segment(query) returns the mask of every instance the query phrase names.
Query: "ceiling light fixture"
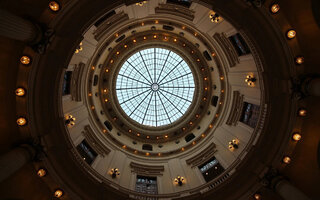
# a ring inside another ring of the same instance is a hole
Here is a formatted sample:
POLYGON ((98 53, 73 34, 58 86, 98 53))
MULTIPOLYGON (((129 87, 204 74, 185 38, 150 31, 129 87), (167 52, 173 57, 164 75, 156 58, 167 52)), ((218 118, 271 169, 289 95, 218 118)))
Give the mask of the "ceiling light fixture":
POLYGON ((31 62, 31 58, 28 56, 25 55, 21 57, 20 60, 21 64, 25 65, 29 65, 31 62))
POLYGON ((287 34, 287 38, 289 39, 292 39, 296 37, 296 31, 292 29, 290 30, 288 30, 286 36, 287 34))
POLYGON ((239 148, 239 141, 235 139, 233 139, 233 140, 229 142, 229 149, 230 151, 234 151, 234 150, 239 148))
POLYGON ((289 156, 285 156, 282 161, 284 162, 282 163, 289 164, 291 162, 291 158, 289 156))
POLYGON ((55 189, 54 196, 57 198, 59 198, 63 196, 63 191, 61 189, 57 189, 56 191, 55 189))
POLYGON ((216 23, 217 23, 221 22, 223 18, 218 14, 212 11, 212 12, 209 16, 211 22, 216 23))
POLYGON ((22 126, 26 125, 27 121, 25 118, 21 117, 17 119, 17 122, 16 120, 17 125, 22 126))
POLYGON ((304 57, 300 56, 296 57, 295 60, 296 64, 300 65, 304 63, 304 57))
POLYGON ((75 125, 76 118, 71 115, 67 115, 65 118, 65 124, 69 127, 71 127, 75 125))
POLYGON ((46 170, 42 168, 37 171, 37 175, 40 177, 44 177, 46 174, 46 170))
POLYGON ((174 182, 180 186, 182 186, 184 181, 185 181, 184 177, 180 176, 177 176, 174 180, 174 182))
POLYGON ((50 10, 56 12, 60 10, 60 4, 56 1, 51 1, 50 0, 49 5, 50 10))
POLYGON ((302 108, 300 110, 299 108, 298 114, 299 116, 304 117, 307 115, 307 110, 302 108))
POLYGON ((252 75, 247 75, 245 81, 246 82, 248 86, 253 87, 255 86, 255 83, 257 79, 252 75))
POLYGON ((278 13, 280 9, 280 8, 279 4, 274 4, 270 7, 270 11, 274 14, 278 13))
POLYGON ((17 96, 21 97, 25 95, 25 90, 22 88, 17 88, 15 91, 16 96, 17 96))
POLYGON ((115 178, 120 175, 119 169, 118 168, 114 168, 110 170, 110 174, 112 178, 115 178))
POLYGON ((295 132, 292 137, 293 140, 296 141, 297 141, 301 140, 302 136, 297 132, 295 132))

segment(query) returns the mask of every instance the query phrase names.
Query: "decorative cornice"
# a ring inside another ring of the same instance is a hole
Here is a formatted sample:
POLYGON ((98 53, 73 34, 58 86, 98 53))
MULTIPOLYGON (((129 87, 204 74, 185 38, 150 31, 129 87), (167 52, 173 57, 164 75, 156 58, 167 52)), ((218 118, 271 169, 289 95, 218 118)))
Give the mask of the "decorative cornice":
POLYGON ((200 165, 212 158, 216 151, 216 145, 213 143, 211 143, 207 148, 200 153, 196 155, 191 158, 186 160, 186 162, 187 164, 192 166, 193 167, 199 166, 200 165))
POLYGON ((78 101, 78 102, 82 100, 81 95, 81 78, 83 77, 83 73, 85 66, 85 64, 81 62, 80 63, 76 65, 71 77, 71 97, 73 101, 78 101))
POLYGON ((169 14, 182 17, 185 19, 192 21, 193 21, 194 17, 194 11, 191 10, 185 7, 179 5, 173 4, 169 4, 170 3, 166 4, 161 4, 157 7, 155 9, 155 13, 158 14, 169 14))
POLYGON ((110 149, 105 146, 95 134, 92 129, 89 125, 86 125, 84 128, 83 134, 84 134, 86 140, 93 149, 99 154, 103 156, 104 156, 110 153, 111 151, 110 149))
POLYGON ((99 26, 98 26, 96 31, 94 32, 94 36, 97 41, 98 41, 105 35, 107 30, 111 29, 118 24, 119 24, 128 20, 130 20, 129 19, 128 15, 122 12, 117 14, 116 14, 112 16, 105 21, 99 26))
POLYGON ((244 95, 240 95, 240 92, 238 91, 233 91, 233 98, 231 110, 233 112, 230 112, 229 116, 226 122, 227 125, 231 125, 235 126, 239 120, 240 118, 243 105, 243 101, 244 95))
POLYGON ((164 166, 162 165, 157 166, 149 165, 145 165, 133 162, 130 163, 131 171, 137 174, 142 175, 151 176, 149 175, 157 176, 162 175, 164 170, 164 166))
POLYGON ((230 65, 230 67, 234 67, 239 61, 238 55, 236 51, 227 37, 225 33, 215 33, 213 36, 213 37, 219 44, 223 50, 228 59, 228 61, 230 65))

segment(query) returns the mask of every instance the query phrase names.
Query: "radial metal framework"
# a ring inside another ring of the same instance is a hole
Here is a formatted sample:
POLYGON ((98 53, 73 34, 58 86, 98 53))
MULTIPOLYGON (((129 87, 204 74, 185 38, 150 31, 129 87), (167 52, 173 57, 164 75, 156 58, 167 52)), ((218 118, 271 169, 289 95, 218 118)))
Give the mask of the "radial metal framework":
POLYGON ((148 126, 157 127, 170 124, 181 118, 186 112, 192 103, 195 90, 195 84, 193 74, 190 68, 183 58, 171 50, 160 48, 149 48, 137 52, 127 59, 122 66, 117 76, 116 83, 116 93, 120 106, 129 117, 140 124, 148 126))

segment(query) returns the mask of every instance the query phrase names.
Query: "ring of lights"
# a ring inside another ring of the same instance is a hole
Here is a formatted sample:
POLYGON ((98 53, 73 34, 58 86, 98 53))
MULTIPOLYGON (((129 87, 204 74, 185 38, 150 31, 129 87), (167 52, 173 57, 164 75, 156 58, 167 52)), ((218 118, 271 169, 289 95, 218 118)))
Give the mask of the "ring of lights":
MULTIPOLYGON (((98 56, 105 54, 109 56, 98 62, 98 58, 93 58, 92 66, 99 66, 100 73, 93 70, 89 70, 89 79, 92 83, 93 74, 100 74, 100 80, 108 80, 103 83, 99 80, 99 84, 100 104, 104 109, 107 119, 113 126, 117 128, 118 132, 123 133, 136 140, 147 142, 155 142, 155 143, 172 141, 178 138, 182 137, 186 134, 191 132, 206 114, 207 107, 212 94, 212 85, 219 91, 226 86, 220 86, 225 83, 219 78, 223 72, 219 65, 213 64, 207 61, 199 50, 199 43, 203 43, 207 44, 213 42, 200 35, 194 35, 194 29, 180 24, 175 25, 187 33, 190 32, 192 37, 197 40, 191 42, 183 35, 161 30, 161 28, 151 31, 145 29, 140 32, 139 28, 143 26, 139 23, 135 24, 128 24, 129 27, 136 27, 134 34, 126 32, 108 33, 114 37, 105 39, 104 43, 109 44, 114 42, 121 34, 129 34, 126 38, 111 48, 106 45, 101 44, 101 48, 96 51, 98 56), (110 87, 114 81, 117 73, 116 68, 117 70, 128 56, 142 48, 146 47, 152 45, 164 46, 169 49, 172 49, 185 59, 193 71, 193 75, 197 75, 195 79, 197 87, 202 89, 198 89, 195 93, 196 99, 194 104, 197 107, 191 106, 191 110, 185 117, 173 124, 165 127, 149 128, 134 122, 125 115, 117 104, 117 100, 114 94, 114 88, 110 87), (215 77, 212 76, 213 65, 218 73, 215 72, 215 77), (100 66, 99 62, 104 62, 100 66), (104 103, 105 99, 107 99, 107 103, 104 103), (151 129, 153 134, 149 133, 151 129)), ((155 24, 154 19, 144 20, 143 28, 149 26, 152 30, 155 24)), ((167 24, 174 24, 166 19, 157 21, 158 25, 167 24)), ((102 129, 99 130, 104 130, 105 126, 100 122, 104 122, 106 118, 102 118, 99 123, 95 123, 102 129)), ((94 105, 92 98, 96 98, 89 95, 88 99, 89 105, 94 105)), ((102 117, 93 110, 92 113, 94 117, 102 117)), ((221 99, 223 99, 224 93, 217 92, 221 99)), ((210 52, 214 52, 211 45, 207 47, 210 52)), ((214 59, 210 62, 219 63, 219 59, 214 59)), ((89 94, 92 93, 90 83, 88 89, 89 94)), ((220 113, 219 109, 215 111, 220 113)))
MULTIPOLYGON (((201 99, 204 94, 200 88, 203 88, 203 75, 201 75, 199 67, 195 67, 196 63, 188 59, 188 56, 185 56, 187 52, 177 48, 167 42, 160 41, 156 41, 144 42, 142 39, 142 42, 135 45, 133 49, 128 49, 128 51, 123 53, 124 55, 123 57, 119 58, 119 62, 114 64, 117 67, 110 71, 110 76, 109 74, 111 84, 110 91, 110 96, 112 100, 110 103, 117 114, 117 116, 120 116, 125 122, 129 122, 127 127, 134 127, 138 133, 147 133, 151 130, 154 135, 159 135, 168 133, 176 131, 182 128, 183 124, 185 124, 189 122, 197 112, 200 112, 199 108, 201 99), (146 48, 151 47, 155 47, 164 48, 173 51, 183 58, 189 65, 194 77, 195 85, 195 90, 193 99, 191 105, 188 110, 184 116, 175 122, 169 125, 161 127, 151 127, 143 126, 127 117, 125 113, 121 112, 122 110, 117 102, 118 102, 117 98, 115 94, 115 84, 116 80, 115 77, 117 77, 120 68, 127 58, 136 52, 146 48)), ((146 37, 150 37, 153 35, 143 34, 144 35, 149 35, 146 37)), ((128 37, 128 41, 132 40, 128 37)))
MULTIPOLYGON (((67 39, 66 41, 66 45, 65 45, 61 43, 65 40, 58 41, 60 40, 55 39, 52 46, 55 47, 56 44, 62 51, 55 54, 48 54, 44 56, 41 57, 39 67, 41 66, 41 70, 38 69, 37 66, 33 66, 33 70, 37 72, 41 75, 42 79, 38 79, 34 78, 35 79, 29 79, 32 80, 30 84, 35 91, 34 93, 39 94, 37 95, 33 95, 32 97, 37 96, 35 97, 39 97, 40 101, 35 101, 31 98, 31 94, 29 97, 30 98, 31 110, 33 109, 36 110, 40 117, 35 117, 34 121, 38 122, 39 123, 35 123, 37 128, 39 127, 42 129, 35 129, 35 128, 31 126, 29 127, 33 128, 33 132, 31 133, 37 134, 45 132, 49 134, 44 139, 49 141, 49 139, 56 139, 54 140, 50 140, 56 142, 53 144, 56 144, 56 148, 51 148, 54 150, 48 153, 50 153, 49 160, 48 162, 53 166, 60 166, 60 168, 50 169, 53 171, 61 171, 62 165, 61 165, 67 156, 67 158, 73 158, 69 160, 71 160, 77 157, 76 153, 71 156, 68 154, 66 154, 62 157, 59 156, 63 154, 55 153, 51 153, 56 149, 62 150, 60 151, 64 153, 66 149, 70 149, 75 150, 71 140, 67 140, 69 139, 68 130, 65 130, 64 124, 62 118, 63 120, 63 115, 61 111, 61 105, 57 105, 56 103, 52 103, 52 102, 56 102, 51 99, 47 97, 51 97, 52 91, 55 91, 59 86, 61 89, 61 84, 55 84, 59 78, 62 72, 63 71, 59 68, 55 67, 57 63, 51 61, 54 61, 56 55, 60 55, 63 61, 66 56, 62 53, 68 52, 65 47, 71 46, 72 43, 75 43, 79 41, 71 40, 69 43, 67 39), (43 117, 45 113, 46 115, 48 110, 48 109, 53 113, 55 114, 49 115, 47 116, 49 117, 43 117), (59 122, 59 126, 56 126, 57 123, 51 123, 53 122, 61 118, 59 122), (64 137, 65 137, 66 141, 60 139, 64 137), (55 78, 51 78, 52 72, 54 77, 55 78), (31 83, 39 83, 33 85, 31 83), (43 83, 46 87, 42 86, 43 83), (60 108, 59 112, 56 111, 60 108), (40 80, 42 81, 44 82, 40 82, 40 80), (53 108, 55 109, 51 109, 51 107, 53 108), (65 48, 60 48, 63 47, 65 48), (41 91, 42 93, 39 92, 41 91)), ((91 171, 95 171, 89 166, 88 165, 86 169, 86 166, 83 161, 84 160, 77 160, 77 162, 69 162, 72 164, 68 166, 74 166, 76 169, 78 165, 80 169, 81 168, 85 168, 84 169, 89 171, 89 173, 80 173, 86 175, 100 177, 95 174, 91 171), (79 164, 80 163, 81 167, 79 164)), ((265 134, 266 130, 263 130, 261 135, 264 137, 259 137, 264 139, 266 138, 270 138, 270 135, 273 136, 275 132, 283 133, 280 136, 284 135, 283 132, 284 127, 283 129, 279 130, 275 128, 276 126, 270 128, 271 130, 269 134, 265 134)), ((210 183, 206 184, 201 186, 201 187, 193 189, 190 193, 191 194, 193 193, 191 192, 197 193, 203 189, 206 189, 206 187, 210 187, 210 189, 212 189, 210 183)), ((65 177, 61 176, 62 177, 64 181, 69 180, 73 181, 76 179, 72 179, 72 173, 65 173, 65 177)), ((103 130, 106 128, 102 125, 94 121, 93 125, 97 125, 98 129, 99 129, 97 135, 98 134, 103 130)), ((127 193, 131 193, 131 191, 127 190, 120 186, 119 187, 117 186, 118 187, 120 191, 117 190, 117 192, 127 193)), ((71 22, 75 19, 70 20, 69 18, 66 18, 64 23, 62 23, 61 27, 66 27, 67 22, 71 22)), ((272 157, 272 159, 270 158, 264 158, 265 163, 271 163, 271 160, 277 160, 272 157)), ((256 148, 256 152, 260 152, 265 153, 259 149, 261 149, 259 144, 258 142, 255 148, 256 148)), ((91 97, 87 99, 87 104, 91 106, 93 101, 92 101, 91 97)), ((238 176, 237 178, 233 178, 234 183, 232 184, 237 186, 241 185, 241 182, 236 185, 238 176)), ((100 180, 104 180, 105 184, 112 185, 106 180, 100 179, 99 182, 99 186, 101 186, 102 185, 100 181, 100 180)), ((287 69, 287 66, 286 66, 280 62, 278 62, 280 67, 287 69)), ((289 105, 282 103, 286 101, 282 101, 278 100, 280 101, 275 103, 280 104, 281 102, 284 106, 285 107, 289 107, 287 106, 289 105)), ((87 179, 89 184, 90 183, 95 183, 99 181, 92 181, 92 176, 91 179, 87 179)), ((60 61, 58 66, 64 66, 67 62, 66 60, 65 63, 64 63, 60 61)), ((259 166, 257 165, 261 163, 257 163, 246 165, 247 166, 259 166)), ((128 148, 125 151, 133 153, 133 150, 128 148)), ((74 34, 75 33, 80 30, 80 27, 78 31, 78 29, 72 30, 74 34)), ((245 173, 249 170, 243 170, 243 174, 246 175, 249 173, 245 173)), ((197 153, 199 149, 194 149, 193 153, 197 153)), ((271 34, 267 34, 266 36, 272 39, 271 34)), ((98 118, 94 118, 91 116, 95 115, 91 113, 90 114, 92 119, 100 119, 98 118)), ((236 169, 239 170, 243 169, 243 165, 236 169)), ((268 48, 265 52, 263 49, 263 53, 267 52, 271 52, 268 48)), ((113 137, 111 134, 106 136, 106 138, 113 137)), ((279 48, 279 45, 275 44, 275 49, 279 48)), ((252 156, 248 155, 250 156, 245 157, 252 160, 252 156)), ((35 56, 34 55, 34 60, 38 60, 39 59, 35 56)), ((92 77, 92 73, 90 70, 89 76, 92 77)), ((262 80, 266 83, 268 83, 267 79, 262 80)), ((245 160, 241 163, 247 164, 246 160, 245 160)), ((270 65, 270 63, 266 63, 271 67, 275 65, 270 65)), ((269 155, 269 157, 273 156, 272 153, 267 155, 269 155)), ((229 168, 234 168, 235 170, 235 165, 234 165, 229 168)), ((266 88, 266 92, 271 91, 266 88)), ((61 97, 61 93, 57 93, 59 94, 59 98, 61 97)), ((34 113, 29 114, 33 117, 34 113)), ((281 118, 279 118, 279 123, 281 122, 281 118)), ((249 152, 250 149, 248 147, 248 151, 245 153, 249 152)), ((77 13, 73 13, 75 17, 77 13)), ((58 31, 61 31, 58 26, 58 31)), ((226 87, 222 87, 218 89, 225 88, 226 87)), ((242 158, 245 156, 238 156, 242 158)), ((261 35, 258 30, 258 35, 260 34, 261 35)), ((261 48, 264 45, 260 45, 261 48)), ((274 104, 272 101, 270 104, 274 104)), ((217 108, 220 109, 221 112, 221 107, 217 108)), ((277 147, 277 144, 273 145, 277 147)), ((258 21, 261 20, 259 17, 258 21)), ((284 126, 277 126, 279 127, 283 127, 284 126)), ((261 170, 257 170, 258 173, 258 171, 263 171, 261 170)), ((54 96, 56 98, 57 98, 55 94, 54 96)), ((271 120, 269 117, 267 119, 271 120)), ((118 142, 117 146, 118 144, 119 146, 119 140, 118 142)), ((219 185, 220 183, 220 178, 219 180, 219 185)), ((93 12, 91 11, 91 13, 95 13, 93 12)), ((268 76, 270 76, 271 77, 269 73, 268 76)), ((90 89, 88 89, 89 93, 90 89)), ((207 133, 211 133, 213 132, 209 132, 207 133)), ((62 170, 66 170, 65 168, 62 170)), ((240 176, 240 180, 242 180, 241 178, 240 176)), ((281 112, 279 115, 282 114, 281 112)), ((224 180, 223 178, 222 183, 224 180)), ((108 187, 105 188, 109 188, 109 185, 108 187)), ((81 2, 78 3, 81 4, 81 2)), ((65 59, 68 60, 68 58, 65 59)), ((275 63, 277 63, 276 60, 275 63)), ((277 88, 274 89, 277 90, 277 88)), ((270 113, 270 111, 267 112, 270 113)), ((29 124, 32 125, 32 123, 29 124)), ((149 155, 152 156, 152 154, 149 155)), ((113 185, 112 188, 114 188, 113 185)), ((265 28, 267 27, 262 27, 265 28)), ((89 67, 91 66, 90 64, 89 67)), ((280 76, 281 77, 282 73, 280 76)), ((174 151, 177 152, 179 151, 174 151)))

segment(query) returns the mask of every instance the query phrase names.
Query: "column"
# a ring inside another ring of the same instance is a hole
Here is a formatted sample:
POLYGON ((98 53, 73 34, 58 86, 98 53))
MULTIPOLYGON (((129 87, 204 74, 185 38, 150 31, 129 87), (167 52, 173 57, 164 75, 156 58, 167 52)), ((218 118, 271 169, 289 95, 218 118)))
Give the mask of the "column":
POLYGON ((306 90, 308 94, 312 96, 316 96, 319 97, 320 95, 320 78, 313 78, 307 82, 306 86, 306 90))
POLYGON ((31 22, 15 15, 5 10, 0 9, 0 35, 9 38, 29 43, 34 44, 38 43, 41 39, 41 35, 42 35, 40 27, 39 27, 31 22))
POLYGON ((12 175, 35 157, 36 152, 35 152, 34 148, 29 145, 22 145, 0 156, 0 182, 1 182, 7 178, 12 175))
POLYGON ((297 188, 291 184, 291 183, 284 179, 280 178, 275 182, 274 188, 277 194, 278 194, 285 200, 310 200, 310 198, 309 198, 297 188))

